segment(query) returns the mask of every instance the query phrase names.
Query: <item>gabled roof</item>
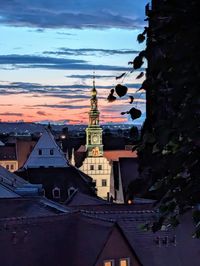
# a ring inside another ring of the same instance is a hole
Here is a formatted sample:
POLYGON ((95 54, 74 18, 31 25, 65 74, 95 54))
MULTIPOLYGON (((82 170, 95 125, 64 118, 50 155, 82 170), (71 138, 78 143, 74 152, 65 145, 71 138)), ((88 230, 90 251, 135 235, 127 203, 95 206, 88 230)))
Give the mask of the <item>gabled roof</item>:
POLYGON ((46 129, 38 141, 33 150, 29 156, 23 167, 24 168, 38 168, 42 166, 43 167, 68 167, 69 163, 67 159, 65 158, 64 154, 60 148, 57 144, 53 136, 50 131, 50 130, 46 129), (39 154, 39 151, 41 151, 41 154, 39 154))
POLYGON ((96 196, 91 196, 83 193, 77 190, 71 195, 71 196, 65 203, 65 205, 70 206, 68 207, 75 206, 79 206, 77 207, 88 205, 97 205, 110 204, 110 203, 103 199, 96 196))
POLYGON ((5 145, 0 139, 0 146, 5 146, 5 145))
POLYGON ((154 234, 151 230, 145 231, 142 227, 147 223, 155 221, 157 214, 153 209, 153 205, 146 202, 130 205, 126 205, 114 204, 105 206, 80 206, 81 212, 88 216, 110 221, 115 222, 120 226, 136 255, 143 266, 166 266, 170 265, 175 266, 186 266, 190 265, 195 266, 199 266, 200 256, 200 240, 192 237, 196 227, 192 223, 192 213, 190 212, 183 215, 180 220, 180 224, 176 228, 172 228, 165 226, 154 234))
POLYGON ((0 198, 13 198, 20 197, 20 195, 27 196, 37 196, 41 193, 42 189, 42 186, 38 184, 38 185, 31 184, 15 174, 10 172, 5 168, 1 166, 0 167, 0 198))

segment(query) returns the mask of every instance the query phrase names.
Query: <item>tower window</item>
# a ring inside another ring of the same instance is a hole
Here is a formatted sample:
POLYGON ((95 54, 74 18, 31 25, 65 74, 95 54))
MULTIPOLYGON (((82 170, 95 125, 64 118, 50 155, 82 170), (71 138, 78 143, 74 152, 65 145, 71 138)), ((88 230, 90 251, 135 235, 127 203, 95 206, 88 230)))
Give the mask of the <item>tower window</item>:
POLYGON ((50 149, 50 155, 54 155, 54 150, 52 149, 50 149))
POLYGON ((94 165, 90 165, 90 170, 94 170, 94 165))
POLYGON ((102 179, 102 186, 105 186, 103 187, 107 186, 107 180, 106 179, 102 179))
POLYGON ((98 165, 98 170, 102 170, 102 165, 98 165))
POLYGON ((42 149, 39 149, 38 154, 41 155, 42 155, 42 149))

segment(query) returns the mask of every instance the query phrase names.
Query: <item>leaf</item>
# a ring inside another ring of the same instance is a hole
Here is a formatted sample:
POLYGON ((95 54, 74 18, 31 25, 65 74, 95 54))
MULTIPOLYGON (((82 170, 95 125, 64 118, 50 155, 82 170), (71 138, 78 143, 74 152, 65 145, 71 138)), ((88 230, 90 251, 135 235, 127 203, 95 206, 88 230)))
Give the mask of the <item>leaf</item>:
POLYGON ((142 84, 141 88, 138 90, 145 89, 143 90, 148 90, 149 89, 151 84, 149 79, 146 79, 142 84))
POLYGON ((110 94, 114 94, 114 89, 111 89, 110 94))
POLYGON ((108 102, 113 102, 117 99, 116 98, 111 92, 107 98, 108 102))
POLYGON ((120 84, 117 84, 115 88, 115 90, 117 94, 119 97, 123 97, 125 94, 126 96, 126 94, 128 90, 128 88, 127 87, 120 84))
POLYGON ((127 112, 121 112, 121 115, 123 115, 127 114, 127 112))
POLYGON ((142 72, 135 78, 138 79, 139 79, 143 77, 144 76, 144 72, 142 72))
POLYGON ((125 72, 120 75, 121 76, 116 77, 116 80, 121 78, 126 75, 126 72, 125 72))
POLYGON ((130 102, 128 103, 132 104, 134 100, 134 97, 133 96, 129 96, 130 100, 130 102))
POLYGON ((129 112, 126 112, 130 114, 132 119, 134 120, 140 117, 142 113, 141 112, 140 110, 133 107, 133 108, 130 109, 129 112))
POLYGON ((136 69, 140 68, 143 64, 144 62, 143 63, 143 58, 140 56, 136 56, 134 60, 133 61, 133 68, 136 69))
POLYGON ((137 37, 137 41, 140 43, 141 43, 145 40, 145 36, 143 34, 139 34, 137 37))

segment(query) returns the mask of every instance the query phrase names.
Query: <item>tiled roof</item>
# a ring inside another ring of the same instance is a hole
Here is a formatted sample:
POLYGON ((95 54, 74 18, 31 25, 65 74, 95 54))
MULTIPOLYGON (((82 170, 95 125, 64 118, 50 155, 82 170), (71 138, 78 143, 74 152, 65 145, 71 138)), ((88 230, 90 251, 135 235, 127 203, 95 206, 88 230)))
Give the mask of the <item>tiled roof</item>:
POLYGON ((86 194, 79 192, 81 191, 76 190, 71 196, 65 203, 65 205, 69 206, 69 207, 73 206, 77 206, 79 207, 87 205, 97 205, 108 204, 110 203, 96 196, 90 196, 86 194))
POLYGON ((44 265, 53 266, 57 265, 62 266, 93 266, 105 244, 114 225, 109 222, 85 217, 78 213, 70 213, 65 215, 58 215, 53 217, 10 220, 0 220, 0 227, 2 228, 0 236, 1 264, 3 265, 40 266, 44 265))
MULTIPOLYGON (((38 168, 34 168, 22 169, 15 173, 19 175, 24 178, 30 180, 31 183, 42 183, 44 186, 44 188, 50 191, 51 190, 56 186, 57 186, 62 190, 66 191, 65 193, 67 193, 67 191, 70 187, 77 188, 82 192, 88 194, 95 195, 95 189, 93 189, 92 184, 92 178, 83 173, 78 169, 72 166, 68 166, 70 167, 60 167, 38 168), (46 183, 46 188, 45 186, 46 183)), ((62 199, 65 200, 67 199, 62 199)))
POLYGON ((121 158, 135 158, 137 157, 137 153, 135 152, 133 152, 129 150, 106 150, 108 151, 104 151, 104 156, 110 161, 118 161, 120 157, 121 158))
POLYGON ((85 215, 101 219, 104 221, 108 220, 113 222, 117 222, 124 233, 140 261, 143 266, 166 266, 170 265, 175 266, 199 266, 200 256, 200 240, 191 238, 195 229, 192 223, 191 213, 187 213, 181 218, 180 225, 174 229, 163 226, 162 230, 154 233, 150 230, 145 232, 141 227, 146 223, 154 221, 156 214, 152 208, 153 207, 148 208, 148 204, 133 204, 132 206, 122 205, 114 205, 108 206, 81 206, 82 211, 85 215))
POLYGON ((54 214, 69 212, 69 209, 61 205, 46 199, 47 198, 41 197, 25 198, 19 197, 21 198, 9 198, 5 199, 1 198, 0 201, 0 219, 5 218, 26 217, 36 217, 43 216, 56 215, 54 214))

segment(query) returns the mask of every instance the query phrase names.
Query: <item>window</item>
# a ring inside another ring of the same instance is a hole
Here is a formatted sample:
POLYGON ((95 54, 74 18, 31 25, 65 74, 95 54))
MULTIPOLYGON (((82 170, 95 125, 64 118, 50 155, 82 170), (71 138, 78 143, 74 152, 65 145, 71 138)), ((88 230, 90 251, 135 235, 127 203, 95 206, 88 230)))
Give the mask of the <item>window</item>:
POLYGON ((39 149, 38 154, 41 155, 42 155, 42 149, 39 149))
POLYGON ((70 187, 68 190, 68 197, 70 197, 74 192, 75 191, 77 190, 73 187, 70 187))
POLYGON ((60 189, 57 187, 56 187, 52 190, 53 198, 55 199, 59 199, 60 197, 60 189))
POLYGON ((107 180, 106 179, 102 179, 102 186, 107 186, 107 180))
POLYGON ((120 259, 120 264, 118 265, 123 266, 130 266, 130 259, 128 258, 122 258, 124 259, 120 259))
POLYGON ((98 170, 102 170, 102 165, 98 165, 98 170))
POLYGON ((104 266, 114 266, 114 260, 107 260, 105 261, 104 262, 104 266))
POLYGON ((50 149, 50 155, 54 155, 54 150, 52 149, 50 149))
POLYGON ((12 171, 14 169, 14 165, 12 163, 10 168, 11 168, 12 171))
POLYGON ((9 170, 9 165, 6 165, 6 169, 9 170))
POLYGON ((94 170, 94 165, 90 165, 90 170, 94 170))

